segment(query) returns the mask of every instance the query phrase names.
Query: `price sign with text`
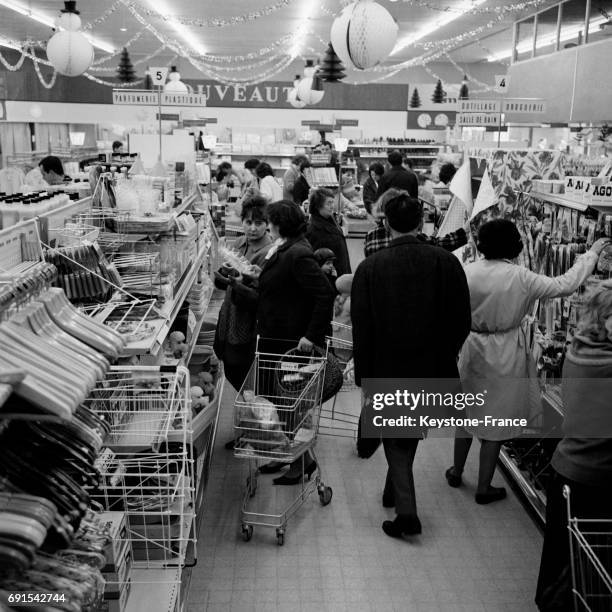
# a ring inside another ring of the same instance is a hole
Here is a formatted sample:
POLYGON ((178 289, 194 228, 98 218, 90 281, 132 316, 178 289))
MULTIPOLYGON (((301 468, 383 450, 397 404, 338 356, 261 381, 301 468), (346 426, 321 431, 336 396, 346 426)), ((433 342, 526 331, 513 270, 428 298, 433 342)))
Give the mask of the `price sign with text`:
POLYGON ((166 82, 168 71, 168 67, 153 67, 149 69, 149 74, 151 79, 154 86, 163 86, 166 82))

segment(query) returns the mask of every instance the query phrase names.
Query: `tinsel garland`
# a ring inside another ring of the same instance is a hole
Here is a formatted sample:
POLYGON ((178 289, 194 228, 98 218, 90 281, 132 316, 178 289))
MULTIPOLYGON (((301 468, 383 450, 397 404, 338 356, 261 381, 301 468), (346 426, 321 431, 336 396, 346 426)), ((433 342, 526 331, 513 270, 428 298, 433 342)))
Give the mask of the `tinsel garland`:
POLYGON ((158 12, 131 0, 120 0, 122 4, 129 8, 133 8, 139 11, 148 17, 152 17, 167 22, 173 22, 188 26, 221 28, 255 21, 260 18, 274 13, 294 3, 298 2, 298 0, 279 0, 275 3, 252 12, 232 17, 225 19, 213 17, 209 18, 194 18, 178 15, 165 15, 158 12))
POLYGON ((125 43, 119 47, 117 51, 111 54, 106 55, 95 60, 92 64, 93 66, 97 66, 113 59, 120 55, 123 49, 124 48, 128 49, 144 35, 147 31, 147 27, 145 27, 138 32, 130 39, 125 43))
POLYGON ((2 63, 6 69, 12 72, 19 70, 22 66, 26 56, 22 53, 16 64, 12 65, 5 59, 0 51, 0 63, 2 63))
POLYGON ((31 56, 33 60, 35 71, 42 85, 47 89, 51 89, 55 84, 57 76, 57 71, 54 67, 50 82, 46 82, 44 78, 41 73, 39 63, 44 63, 36 57, 33 49, 31 49, 31 56))
POLYGON ((116 82, 111 82, 102 80, 86 72, 82 76, 98 84, 111 87, 124 89, 127 88, 135 88, 144 83, 144 78, 133 82, 128 83, 116 82))
POLYGON ((470 81, 475 83, 481 87, 486 91, 494 91, 495 88, 479 80, 474 77, 465 69, 460 67, 454 59, 447 53, 445 53, 444 56, 451 64, 455 68, 460 72, 462 72, 468 79, 470 81))

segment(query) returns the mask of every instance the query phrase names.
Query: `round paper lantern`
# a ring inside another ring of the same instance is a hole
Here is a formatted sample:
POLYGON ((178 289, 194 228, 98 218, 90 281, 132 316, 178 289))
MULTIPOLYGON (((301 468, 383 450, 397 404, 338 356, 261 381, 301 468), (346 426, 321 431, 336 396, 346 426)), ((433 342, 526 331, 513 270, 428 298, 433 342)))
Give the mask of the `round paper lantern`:
POLYGON ((61 31, 54 34, 47 44, 47 55, 48 59, 56 70, 62 75, 74 77, 83 74, 90 66, 94 58, 94 50, 91 44, 82 33, 74 31, 61 31))
POLYGON ((295 108, 303 108, 307 105, 304 101, 298 98, 296 88, 292 88, 288 94, 288 100, 291 105, 295 108))
POLYGON ((164 87, 164 91, 170 93, 188 93, 188 89, 187 85, 180 80, 180 74, 173 66, 173 68, 168 77, 168 81, 164 87))
POLYGON ((72 31, 76 31, 80 29, 82 24, 81 20, 78 14, 71 12, 62 12, 55 22, 56 26, 64 30, 72 31))
POLYGON ((344 8, 332 24, 331 33, 331 42, 334 50, 344 64, 361 70, 375 66, 387 58, 395 45, 398 32, 398 24, 386 9, 372 0, 360 0, 344 8))
POLYGON ((313 77, 305 77, 300 80, 296 89, 298 98, 307 104, 310 105, 319 103, 322 99, 325 93, 322 87, 320 79, 315 76, 313 77))

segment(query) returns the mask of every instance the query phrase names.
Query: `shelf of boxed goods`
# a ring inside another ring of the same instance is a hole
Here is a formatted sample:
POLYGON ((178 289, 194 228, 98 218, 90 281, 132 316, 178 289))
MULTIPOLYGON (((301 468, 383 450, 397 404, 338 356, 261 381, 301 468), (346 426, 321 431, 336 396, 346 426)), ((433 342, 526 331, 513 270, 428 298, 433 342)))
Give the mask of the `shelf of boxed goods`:
POLYGON ((562 194, 545 193, 537 191, 530 191, 529 195, 540 200, 559 205, 583 212, 590 206, 586 203, 580 202, 576 200, 566 197, 562 194))

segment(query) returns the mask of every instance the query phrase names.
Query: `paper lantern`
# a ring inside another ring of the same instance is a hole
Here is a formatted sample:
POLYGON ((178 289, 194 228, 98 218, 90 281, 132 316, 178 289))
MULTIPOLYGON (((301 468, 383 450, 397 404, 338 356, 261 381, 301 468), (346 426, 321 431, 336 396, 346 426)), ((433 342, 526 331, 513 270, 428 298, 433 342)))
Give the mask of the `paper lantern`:
POLYGON ((47 55, 48 59, 54 68, 61 74, 72 77, 78 76, 84 73, 90 66, 94 58, 94 50, 91 44, 82 33, 74 31, 61 31, 55 33, 48 42, 47 47, 47 55))
POLYGON ((303 108, 307 105, 304 101, 298 98, 296 88, 292 88, 288 94, 288 102, 295 108, 303 108))
POLYGON ((372 0, 361 0, 345 7, 334 21, 331 30, 331 42, 334 50, 345 65, 354 67, 361 70, 378 65, 390 54, 396 42, 398 31, 398 24, 386 9, 372 0))
POLYGON ((296 89, 298 98, 308 105, 317 104, 323 99, 324 93, 321 80, 316 76, 310 77, 305 77, 301 79, 296 89))
POLYGON ((180 73, 176 69, 176 67, 172 67, 171 71, 168 77, 168 82, 165 84, 164 89, 165 92, 174 93, 188 93, 188 89, 187 85, 180 80, 180 73))

